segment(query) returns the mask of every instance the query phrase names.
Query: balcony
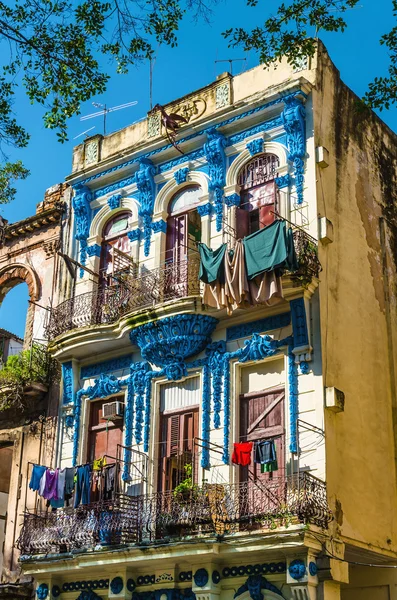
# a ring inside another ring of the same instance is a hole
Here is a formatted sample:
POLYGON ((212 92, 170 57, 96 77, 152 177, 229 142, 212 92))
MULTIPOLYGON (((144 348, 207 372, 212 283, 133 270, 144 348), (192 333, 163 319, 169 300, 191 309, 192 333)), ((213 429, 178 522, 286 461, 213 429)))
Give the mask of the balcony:
MULTIPOLYGON (((49 339, 53 340, 64 333, 82 327, 115 323, 122 317, 139 310, 149 309, 169 301, 195 296, 200 297, 200 283, 198 278, 199 266, 198 254, 194 254, 177 262, 170 262, 156 269, 150 270, 142 270, 140 274, 136 276, 122 274, 117 278, 112 278, 112 285, 99 286, 93 291, 76 296, 62 303, 52 310, 47 331, 49 339)), ((298 271, 290 275, 292 279, 302 285, 307 285, 313 277, 317 277, 321 268, 317 255, 317 241, 301 229, 295 229, 294 234, 294 241, 299 267, 298 271)))
POLYGON ((240 532, 252 532, 285 527, 291 524, 312 524, 326 528, 332 517, 327 503, 325 483, 307 473, 303 473, 298 476, 276 477, 263 484, 253 482, 236 484, 206 484, 201 487, 195 487, 186 495, 170 492, 134 497, 118 494, 113 501, 99 502, 91 505, 60 509, 50 513, 25 514, 18 545, 23 559, 27 559, 33 555, 55 554, 103 549, 131 545, 146 545, 167 541, 171 543, 191 536, 198 538, 231 535, 240 532))

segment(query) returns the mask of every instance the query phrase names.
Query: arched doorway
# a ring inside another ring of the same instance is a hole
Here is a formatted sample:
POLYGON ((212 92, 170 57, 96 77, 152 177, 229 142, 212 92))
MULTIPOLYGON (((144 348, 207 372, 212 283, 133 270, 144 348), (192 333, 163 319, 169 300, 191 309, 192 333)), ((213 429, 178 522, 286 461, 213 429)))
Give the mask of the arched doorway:
POLYGON ((197 185, 193 185, 184 188, 173 196, 169 204, 168 212, 165 261, 166 281, 165 295, 176 295, 182 297, 193 292, 194 284, 198 282, 198 254, 197 245, 201 240, 201 218, 197 210, 202 192, 201 187, 197 185))
POLYGON ((240 187, 240 207, 237 211, 237 221, 236 226, 238 238, 242 238, 261 229, 274 222, 275 218, 275 213, 278 213, 278 199, 277 188, 275 181, 279 164, 279 158, 273 154, 262 154, 254 158, 241 169, 238 176, 238 183, 240 187))

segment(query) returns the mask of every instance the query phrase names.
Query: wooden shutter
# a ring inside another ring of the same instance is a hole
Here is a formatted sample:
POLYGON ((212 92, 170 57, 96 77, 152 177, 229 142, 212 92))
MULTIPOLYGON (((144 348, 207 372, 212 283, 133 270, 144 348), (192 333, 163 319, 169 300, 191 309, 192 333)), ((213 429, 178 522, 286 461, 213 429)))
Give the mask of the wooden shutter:
POLYGON ((236 208, 236 238, 241 239, 249 235, 249 224, 250 220, 249 211, 242 208, 236 208))

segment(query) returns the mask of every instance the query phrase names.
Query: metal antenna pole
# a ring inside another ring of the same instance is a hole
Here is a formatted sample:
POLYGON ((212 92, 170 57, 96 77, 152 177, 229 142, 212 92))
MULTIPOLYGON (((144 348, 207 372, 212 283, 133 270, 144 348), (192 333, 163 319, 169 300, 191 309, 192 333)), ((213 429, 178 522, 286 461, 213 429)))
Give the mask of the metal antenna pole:
POLYGON ((233 75, 233 62, 239 62, 244 61, 245 63, 247 59, 245 58, 239 58, 235 59, 229 59, 215 60, 215 63, 229 62, 230 74, 233 75))
POLYGON ((107 111, 107 107, 105 103, 104 108, 104 121, 103 125, 104 133, 104 137, 106 134, 106 121, 107 111))

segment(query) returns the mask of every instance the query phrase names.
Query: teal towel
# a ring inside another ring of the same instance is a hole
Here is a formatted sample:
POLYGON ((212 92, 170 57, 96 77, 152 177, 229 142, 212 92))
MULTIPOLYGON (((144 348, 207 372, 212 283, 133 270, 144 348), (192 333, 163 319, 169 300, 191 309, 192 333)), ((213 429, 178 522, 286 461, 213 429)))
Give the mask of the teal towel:
POLYGON ((224 244, 214 251, 204 244, 199 242, 198 246, 201 262, 200 264, 199 279, 205 283, 211 283, 218 280, 224 281, 224 257, 227 245, 224 244))
POLYGON ((267 227, 258 231, 243 239, 246 265, 248 279, 253 279, 257 276, 265 272, 277 269, 286 269, 292 271, 297 271, 297 263, 293 239, 293 234, 291 228, 287 231, 285 221, 278 220, 267 227))

